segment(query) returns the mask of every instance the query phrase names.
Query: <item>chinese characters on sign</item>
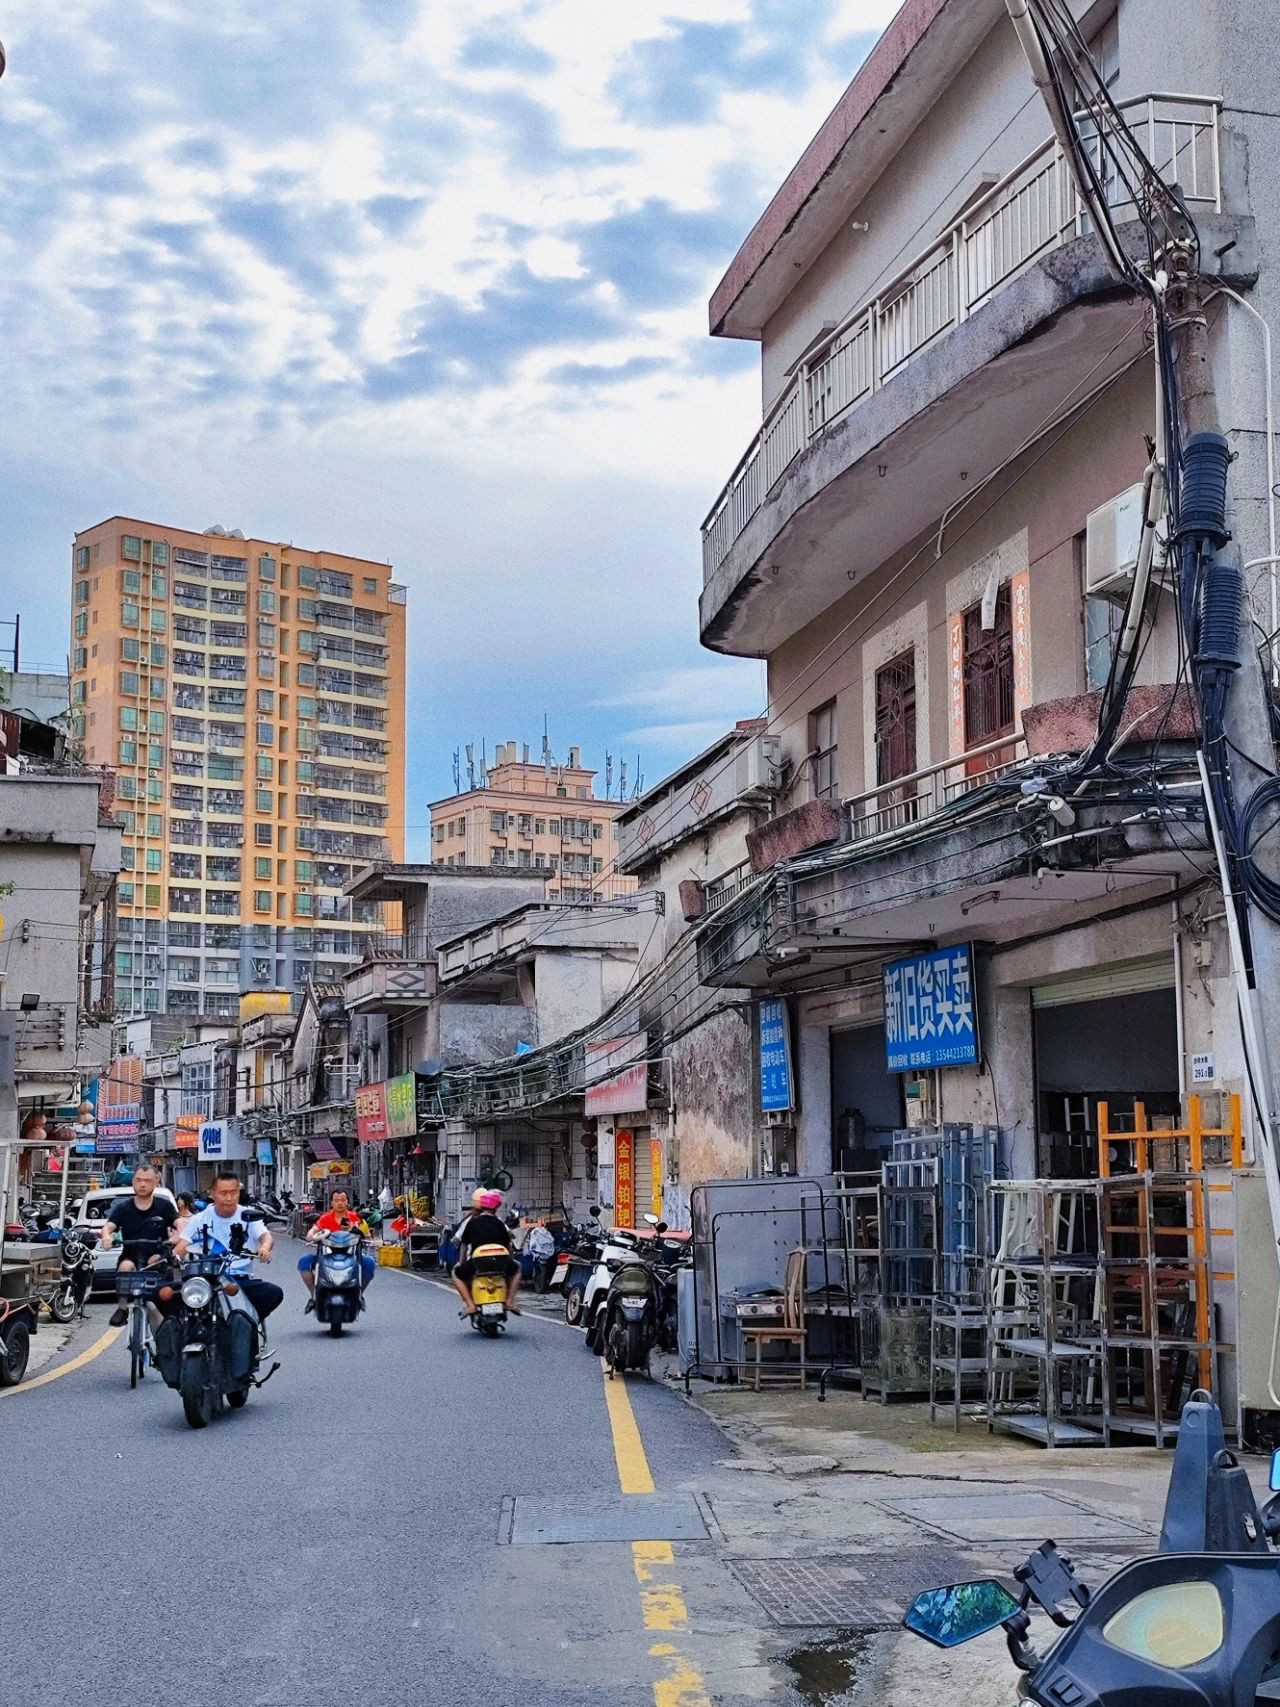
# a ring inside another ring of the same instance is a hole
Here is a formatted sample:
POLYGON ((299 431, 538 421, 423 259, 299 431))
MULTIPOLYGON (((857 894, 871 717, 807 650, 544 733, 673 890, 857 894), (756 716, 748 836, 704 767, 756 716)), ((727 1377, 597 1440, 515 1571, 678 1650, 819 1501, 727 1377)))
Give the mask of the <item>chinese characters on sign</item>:
POLYGON ((584 1110, 587 1116, 642 1113, 647 1105, 648 1095, 647 1034, 634 1033, 615 1039, 585 1045, 586 1079, 584 1110))
POLYGON ((786 1004, 783 999, 767 999, 760 1002, 757 1009, 760 1105, 762 1112, 787 1112, 794 1107, 793 1082, 788 1018, 786 1004))
POLYGON ((615 1132, 615 1165, 614 1226, 630 1229, 635 1223, 635 1134, 630 1130, 620 1129, 615 1132))
POLYGON ((376 1142, 388 1138, 386 1086, 384 1081, 357 1088, 354 1095, 357 1136, 360 1142, 376 1142))
POLYGON ((417 1133, 416 1074, 410 1073, 385 1081, 385 1097, 388 1131, 387 1135, 394 1138, 412 1136, 417 1133))
POLYGON ((971 944, 963 944, 890 963, 884 970, 885 1035, 888 1071, 894 1072, 977 1063, 979 1059, 978 1035, 971 944))

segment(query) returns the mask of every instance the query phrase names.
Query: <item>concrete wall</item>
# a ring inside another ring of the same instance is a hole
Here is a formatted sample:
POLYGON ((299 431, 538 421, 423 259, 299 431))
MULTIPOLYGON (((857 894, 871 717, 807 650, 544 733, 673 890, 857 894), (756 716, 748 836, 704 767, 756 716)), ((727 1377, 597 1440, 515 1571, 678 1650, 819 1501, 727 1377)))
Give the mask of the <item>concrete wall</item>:
POLYGON ((535 954, 533 984, 536 1006, 537 1041, 546 1045, 596 1020, 620 999, 635 977, 634 957, 594 952, 560 951, 535 954))

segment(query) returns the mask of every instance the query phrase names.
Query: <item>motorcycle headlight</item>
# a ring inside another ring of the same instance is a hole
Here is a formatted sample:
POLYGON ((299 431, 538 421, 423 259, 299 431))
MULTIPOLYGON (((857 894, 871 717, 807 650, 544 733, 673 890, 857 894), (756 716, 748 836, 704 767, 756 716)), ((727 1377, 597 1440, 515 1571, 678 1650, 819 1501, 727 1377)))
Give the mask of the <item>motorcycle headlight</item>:
POLYGON ((210 1303, 213 1294, 211 1282, 204 1277, 196 1276, 184 1280, 181 1290, 182 1301, 187 1308, 195 1310, 204 1308, 210 1303))
POLYGON ((1108 1621, 1103 1630, 1104 1639, 1121 1651, 1175 1670, 1197 1665, 1221 1649, 1224 1639, 1224 1612, 1218 1589, 1209 1582, 1186 1582, 1153 1589, 1138 1596, 1108 1621))

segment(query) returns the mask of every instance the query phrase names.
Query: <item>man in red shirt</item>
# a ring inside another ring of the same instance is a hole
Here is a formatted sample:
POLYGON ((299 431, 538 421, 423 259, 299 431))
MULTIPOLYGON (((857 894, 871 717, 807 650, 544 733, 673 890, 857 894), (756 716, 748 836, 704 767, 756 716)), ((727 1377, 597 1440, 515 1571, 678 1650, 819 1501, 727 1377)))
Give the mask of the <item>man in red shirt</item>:
MULTIPOLYGON (((353 1230, 368 1238, 370 1230, 367 1223, 351 1210, 349 1196, 345 1190, 337 1190, 331 1196, 329 1209, 314 1222, 307 1235, 308 1242, 316 1242, 329 1233, 353 1230)), ((314 1294, 316 1254, 309 1251, 298 1260, 298 1268, 310 1293, 314 1294)), ((376 1272, 376 1259, 366 1250, 361 1257, 363 1286, 368 1286, 376 1272)), ((308 1299, 304 1314, 314 1311, 314 1296, 308 1299)))

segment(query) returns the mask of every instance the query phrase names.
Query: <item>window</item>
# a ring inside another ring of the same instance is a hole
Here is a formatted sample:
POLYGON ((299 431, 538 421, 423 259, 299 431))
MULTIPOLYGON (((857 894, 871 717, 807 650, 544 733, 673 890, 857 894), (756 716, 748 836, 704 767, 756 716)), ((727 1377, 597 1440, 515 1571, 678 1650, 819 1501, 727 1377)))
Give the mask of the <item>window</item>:
POLYGON ((593 820, 591 833, 594 840, 598 840, 603 839, 603 826, 601 822, 593 820))
POLYGON ((167 619, 166 614, 163 610, 153 609, 150 613, 150 628, 152 632, 162 632, 166 631, 167 619))
POLYGON ((256 857, 254 863, 254 878, 260 881, 265 880, 270 881, 272 873, 272 861, 270 857, 256 857))
POLYGON ((492 832, 502 834, 507 830, 507 815, 502 812, 492 812, 490 816, 490 828, 492 832))
POLYGON ((271 778, 274 773, 274 760, 270 754, 258 754, 256 761, 256 774, 261 778, 271 778))
POLYGON ((258 559, 258 573, 261 580, 275 581, 277 573, 277 566, 275 558, 269 555, 260 555, 258 559))
POLYGON ((161 849, 147 849, 146 854, 146 872, 157 874, 161 871, 161 849))
POLYGON ((275 707, 275 691, 259 689, 256 696, 257 710, 260 715, 273 715, 275 707))
POLYGON ((505 864, 505 852, 501 849, 492 849, 490 856, 490 864, 496 866, 505 864))
POLYGON ((376 594, 378 590, 378 583, 376 577, 362 577, 362 583, 363 591, 367 594, 376 594))
POLYGON ((122 626, 135 628, 139 626, 140 616, 140 609, 137 603, 127 600, 123 600, 121 606, 121 620, 122 626))
POLYGON ((270 824, 255 824, 255 845, 262 846, 270 846, 272 842, 272 830, 270 824))
POLYGON ((313 861, 309 860, 295 860, 295 881, 309 883, 313 881, 313 861))
POLYGON ((156 599, 164 599, 167 595, 167 577, 162 573, 153 573, 151 579, 151 587, 152 597, 156 599))
POLYGON ((117 794, 122 799, 134 800, 136 791, 136 780, 130 777, 122 777, 117 780, 117 794))
POLYGON ((1116 644, 1123 627, 1123 608, 1107 599, 1087 597, 1084 602, 1084 636, 1086 689, 1091 690, 1101 689, 1108 679, 1116 644))
POLYGON ((147 766, 152 769, 159 769, 163 767, 165 760, 165 750, 162 744, 151 743, 147 748, 147 766))
POLYGON ((316 705, 314 697, 299 695, 297 703, 297 713, 300 718, 314 718, 316 714, 316 705))
POLYGON ((142 576, 140 572, 125 570, 122 575, 123 592, 139 595, 141 591, 142 576))
POLYGON ((1108 89, 1113 88, 1118 79, 1120 70, 1119 47, 1118 12, 1114 12, 1095 30, 1088 43, 1090 53, 1101 75, 1103 82, 1108 89))
POLYGON ((144 888, 144 906, 158 908, 161 904, 161 886, 157 884, 147 884, 144 888))
MULTIPOLYGON (((75 553, 75 569, 80 570, 87 570, 90 562, 90 555, 87 547, 77 547, 75 553)), ((85 583, 86 591, 87 598, 87 583, 85 583)))
POLYGON ((312 912, 312 896, 308 893, 300 893, 295 896, 295 912, 301 916, 310 916, 312 912))
POLYGON ((164 700, 166 689, 164 677, 152 675, 150 682, 150 698, 164 700))
POLYGON ((265 614, 274 614, 276 610, 276 594, 274 590, 266 587, 260 587, 258 597, 258 610, 265 614))
POLYGON ((302 687, 314 687, 316 680, 315 666, 299 663, 297 667, 297 686, 302 687))
POLYGON ((549 820, 548 828, 551 835, 558 838, 561 834, 561 820, 554 818, 549 820))
POLYGON ((137 732, 138 727, 138 712, 136 708, 131 706, 121 706, 119 713, 119 725, 122 730, 137 732))
POLYGON ((88 612, 80 612, 75 619, 74 632, 77 639, 87 639, 88 627, 88 612))
POLYGON ((147 798, 149 802, 159 804, 162 799, 162 781, 154 778, 147 781, 147 798))
POLYGON ((148 713, 148 734, 163 734, 165 729, 165 712, 151 709, 148 713))
POLYGON ((269 914, 272 910, 272 896, 269 891, 261 890, 254 890, 254 902, 255 912, 269 914))
POLYGON ((1015 729, 1011 584, 1005 582, 998 590, 992 628, 984 628, 981 601, 963 613, 963 665, 964 733, 966 747, 980 746, 1015 729))
POLYGON ((599 875, 603 869, 603 861, 599 858, 592 858, 591 867, 593 874, 599 875))
POLYGON ((119 882, 117 886, 117 899, 122 905, 132 906, 134 898, 134 886, 132 882, 119 882))
POLYGON ((163 822, 160 814, 148 813, 147 818, 147 833, 149 837, 160 837, 163 832, 163 822))
MULTIPOLYGON (((915 655, 912 647, 877 670, 875 677, 875 726, 876 784, 883 786, 911 773, 917 768, 917 712, 915 678, 915 655)), ((892 805, 907 798, 905 790, 895 794, 892 805)))
POLYGON ((167 567, 169 563, 169 547, 167 543, 162 541, 151 541, 151 560, 153 568, 167 567))
POLYGON ((121 639, 121 655, 123 660, 127 662, 139 662, 140 649, 138 639, 126 637, 121 639))
POLYGON ((318 584, 318 576, 317 571, 313 566, 299 565, 298 570, 298 587, 315 590, 318 584))
POLYGON ((816 799, 832 800, 836 797, 838 786, 837 755, 837 709, 835 700, 830 700, 810 713, 808 720, 809 761, 812 795, 816 799))
POLYGON ((89 584, 88 580, 81 580, 76 582, 75 591, 75 600, 76 604, 87 604, 89 597, 89 584))
POLYGON ((270 789, 259 788, 255 792, 255 806, 258 811, 270 813, 273 807, 273 795, 270 789))
POLYGON ((256 726, 256 738, 259 745, 269 746, 275 743, 275 732, 272 724, 259 721, 256 726))
POLYGON ((167 663, 167 643, 152 641, 151 646, 151 660, 153 665, 164 667, 167 663))
POLYGON ((82 679, 73 685, 71 698, 73 703, 78 705, 84 703, 86 698, 86 685, 82 679))
POLYGON ((125 535, 121 540, 121 555, 123 559, 130 561, 141 561, 141 537, 125 535))

